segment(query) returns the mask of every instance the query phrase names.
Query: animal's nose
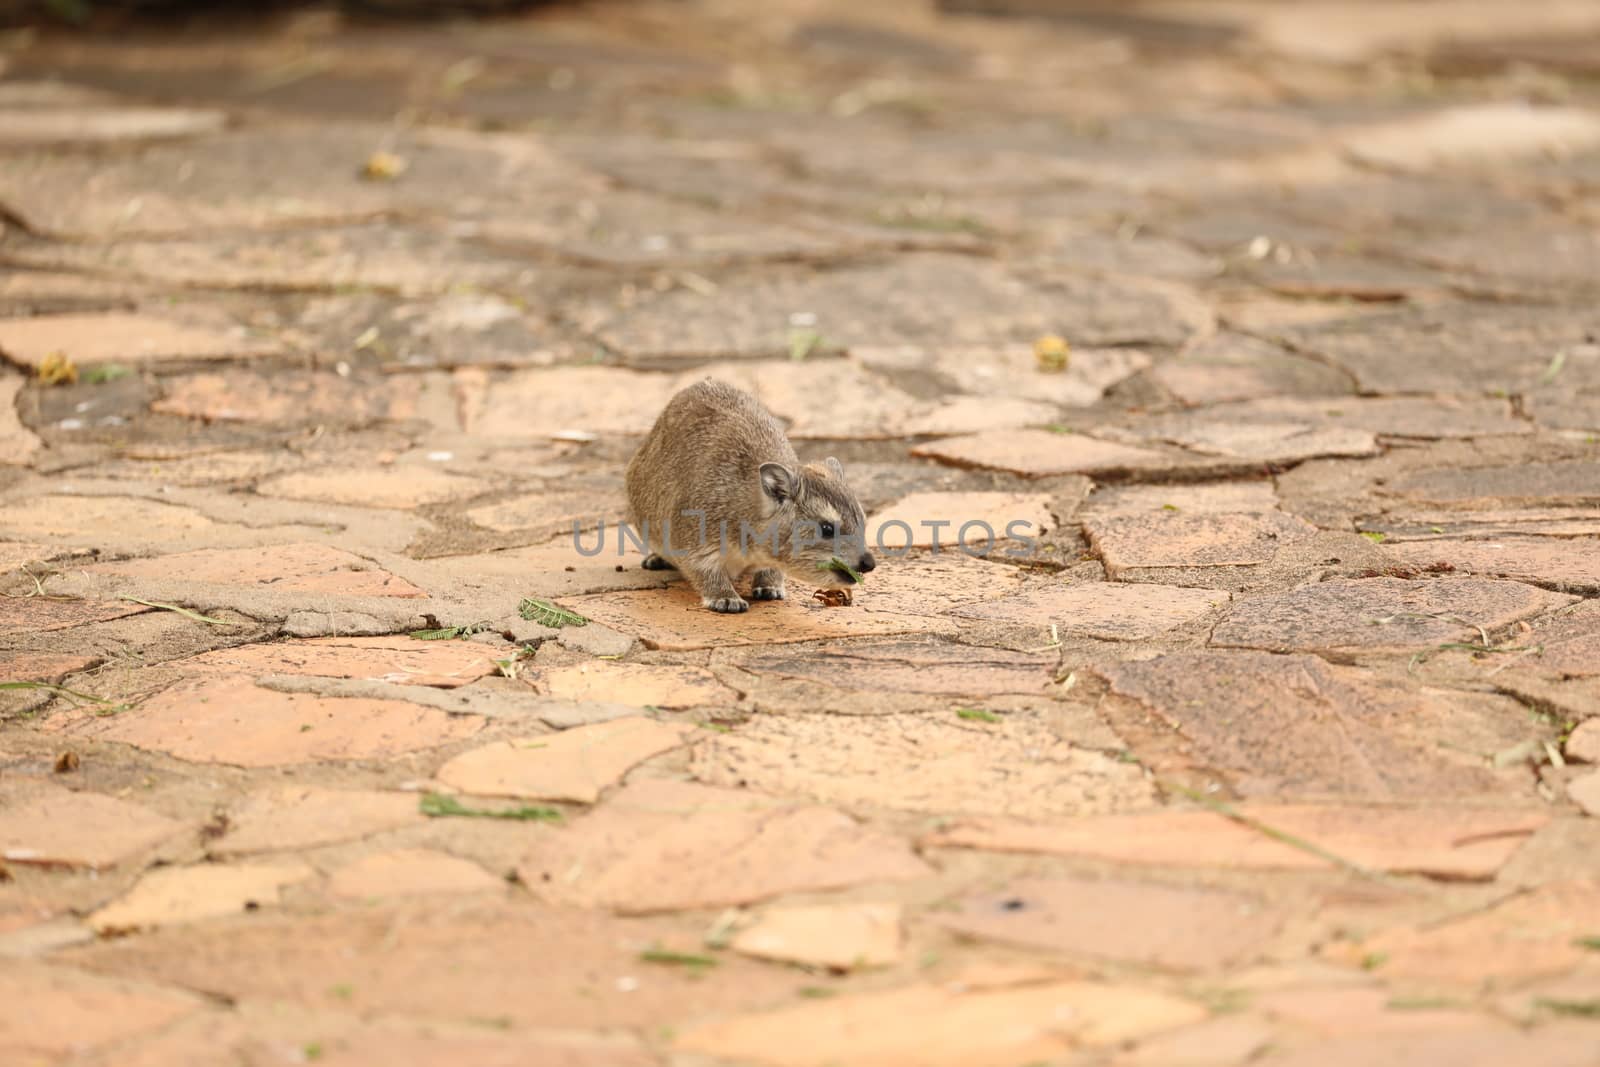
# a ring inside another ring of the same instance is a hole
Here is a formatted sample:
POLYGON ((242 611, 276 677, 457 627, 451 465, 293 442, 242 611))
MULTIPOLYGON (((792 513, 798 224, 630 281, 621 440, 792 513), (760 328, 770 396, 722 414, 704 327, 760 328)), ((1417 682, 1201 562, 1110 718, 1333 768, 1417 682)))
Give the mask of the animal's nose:
POLYGON ((865 573, 870 572, 875 569, 876 564, 874 558, 870 552, 862 555, 857 564, 856 569, 858 572, 865 573))

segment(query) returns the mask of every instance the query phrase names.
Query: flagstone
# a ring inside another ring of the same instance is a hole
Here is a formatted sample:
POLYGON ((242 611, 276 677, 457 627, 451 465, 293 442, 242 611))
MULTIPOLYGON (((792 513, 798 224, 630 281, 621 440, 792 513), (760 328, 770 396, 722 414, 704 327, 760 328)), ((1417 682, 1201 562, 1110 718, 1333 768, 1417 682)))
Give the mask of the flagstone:
POLYGON ((508 884, 474 863, 445 853, 427 849, 398 849, 392 851, 372 854, 347 864, 333 872, 329 879, 329 890, 336 896, 367 900, 393 896, 441 893, 455 894, 506 890, 508 884))
POLYGON ((1188 971, 1218 970, 1244 962, 1262 952, 1286 917, 1253 894, 1199 887, 1171 886, 1115 879, 1055 879, 1027 878, 962 898, 950 912, 937 915, 937 924, 958 934, 1037 949, 1188 971))
POLYGON ((823 1062, 844 1067, 1002 1067, 1069 1056, 1079 1049, 1109 1047, 1149 1034, 1200 1021, 1206 1014, 1200 1006, 1167 994, 1134 986, 1080 982, 1051 982, 996 990, 965 990, 922 984, 887 991, 864 993, 698 1025, 681 1034, 673 1044, 681 1051, 771 1067, 806 1067, 823 1062))
POLYGON ((411 793, 322 788, 312 786, 286 785, 251 793, 227 812, 222 835, 206 845, 213 856, 230 857, 295 849, 304 849, 353 840, 424 822, 417 795, 411 793))
POLYGON ((1324 651, 1411 652, 1449 643, 1482 639, 1479 627, 1491 634, 1518 622, 1574 602, 1575 598, 1514 582, 1469 578, 1445 578, 1417 581, 1381 577, 1366 579, 1332 579, 1290 591, 1238 600, 1211 635, 1212 646, 1258 648, 1276 651, 1324 651))
MULTIPOLYGON (((1372 870, 1422 874, 1452 880, 1489 880, 1535 831, 1551 819, 1549 813, 1534 809, 1504 809, 1243 803, 1235 806, 1239 813, 1277 832, 1311 842, 1331 855, 1372 870)), ((1082 816, 1066 821, 1034 822, 1000 819, 965 819, 923 837, 923 846, 972 848, 1008 852, 1054 854, 1138 865, 1240 869, 1311 869, 1331 867, 1330 861, 1212 811, 1170 809, 1155 812, 1082 816)))
POLYGON ((900 613, 871 611, 863 604, 847 608, 830 608, 813 601, 790 600, 755 603, 747 613, 726 615, 708 611, 687 586, 676 584, 665 589, 564 598, 562 604, 594 621, 634 636, 650 648, 679 651, 735 645, 775 644, 849 637, 951 631, 953 627, 937 619, 900 613))
POLYGON ((200 326, 154 316, 122 312, 59 314, 0 320, 0 351, 14 361, 36 370, 52 353, 60 353, 79 366, 113 362, 134 363, 167 360, 203 360, 254 357, 279 351, 275 342, 248 335, 241 327, 200 326))
POLYGON ((911 455, 934 459, 952 466, 993 469, 1033 478, 1067 474, 1102 475, 1183 467, 1189 463, 1183 457, 1101 440, 1074 433, 1058 433, 1047 430, 1024 429, 997 431, 942 440, 911 448, 911 455))
POLYGON ((1561 539, 1505 537, 1494 540, 1460 540, 1442 539, 1385 544, 1381 548, 1382 554, 1401 566, 1428 569, 1444 564, 1453 572, 1514 579, 1546 585, 1573 592, 1600 593, 1600 539, 1561 539))
POLYGON ((902 840, 863 826, 836 810, 765 797, 739 790, 654 779, 627 784, 589 815, 541 835, 517 869, 524 884, 550 903, 606 908, 626 914, 720 907, 751 903, 777 895, 921 878, 932 872, 902 840))
POLYGON ((47 653, 23 651, 7 651, 0 659, 0 682, 12 682, 27 681, 58 684, 68 675, 87 669, 99 662, 98 657, 59 653, 47 653))
POLYGON ((133 803, 101 794, 66 790, 43 783, 6 789, 7 804, 0 805, 0 859, 9 864, 98 869, 113 867, 183 833, 186 825, 133 803))
MULTIPOLYGON (((909 494, 885 508, 873 512, 868 519, 868 547, 881 554, 903 548, 932 548, 936 541, 946 551, 958 550, 961 530, 969 524, 985 524, 997 540, 1036 539, 1055 526, 1049 494, 988 491, 962 492, 927 491, 909 494)), ((971 526, 970 543, 976 548, 988 534, 982 525, 971 526)), ((996 546, 995 552, 1002 555, 1019 549, 1019 544, 996 546)), ((1085 494, 1088 489, 1088 479, 1078 479, 1085 494)))
POLYGON ((97 977, 55 964, 10 959, 0 973, 0 1054, 19 1057, 22 1064, 50 1063, 161 1028, 202 1009, 202 1000, 192 995, 139 982, 97 977))
POLYGON ((729 944, 734 951, 758 958, 841 971, 890 965, 898 961, 902 951, 901 906, 895 902, 806 906, 775 906, 764 909, 750 925, 742 927, 729 944))
POLYGON ((603 790, 617 783, 633 766, 682 744, 691 727, 634 716, 572 728, 556 733, 495 742, 452 758, 435 773, 438 780, 470 794, 595 803, 603 790))
POLYGON ((1129 810, 1153 804, 1152 790, 1141 767, 1061 741, 1041 718, 968 709, 967 719, 954 706, 945 711, 916 714, 758 716, 729 733, 705 737, 692 750, 691 771, 699 780, 722 787, 748 787, 776 795, 804 796, 851 809, 878 808, 917 812, 1036 816, 1129 810))
POLYGON ((44 445, 35 433, 23 425, 18 416, 17 399, 24 383, 22 378, 11 375, 2 375, 0 379, 0 465, 23 466, 44 445))
POLYGON ((411 465, 385 467, 343 468, 293 472, 272 478, 257 486, 256 491, 264 496, 363 507, 409 510, 428 504, 436 504, 481 494, 488 486, 481 480, 440 470, 432 466, 411 465))
POLYGON ((1179 511, 1160 511, 1145 515, 1129 515, 1086 518, 1082 527, 1105 566, 1108 578, 1115 580, 1128 570, 1142 568, 1249 566, 1270 562, 1281 548, 1314 537, 1317 528, 1297 518, 1280 512, 1185 515, 1179 511))
POLYGON ((1042 627, 1057 626, 1059 631, 1115 641, 1133 641, 1147 638, 1194 621, 1229 602, 1230 593, 1153 584, 1130 585, 1104 582, 1072 582, 1053 578, 1024 592, 993 601, 961 607, 952 614, 965 618, 1034 625, 1042 627))
POLYGON ((198 866, 161 868, 148 872, 130 891, 89 916, 89 924, 100 934, 125 933, 238 913, 276 903, 281 888, 310 878, 315 873, 302 863, 276 865, 227 866, 202 864, 198 866))
POLYGON ((366 760, 428 749, 471 736, 484 726, 478 715, 451 715, 434 709, 397 700, 322 697, 304 693, 287 693, 259 687, 246 677, 203 677, 178 683, 140 703, 131 713, 108 718, 78 716, 52 719, 50 725, 69 734, 119 742, 192 762, 264 767, 308 762, 366 760))
POLYGON ((425 597, 426 592, 353 553, 322 544, 303 542, 244 549, 201 549, 154 557, 93 564, 83 570, 94 573, 163 580, 176 580, 259 587, 277 591, 352 596, 425 597))
POLYGON ((314 420, 341 425, 356 425, 386 420, 399 421, 417 417, 421 395, 416 376, 390 376, 374 381, 341 376, 331 372, 309 372, 292 376, 236 368, 221 372, 189 374, 163 383, 163 394, 151 404, 151 411, 213 422, 298 424, 314 420))
POLYGON ((717 680, 716 676, 704 668, 606 661, 602 660, 523 672, 521 676, 542 693, 558 699, 578 702, 597 701, 672 709, 701 706, 727 706, 737 701, 737 694, 717 680))

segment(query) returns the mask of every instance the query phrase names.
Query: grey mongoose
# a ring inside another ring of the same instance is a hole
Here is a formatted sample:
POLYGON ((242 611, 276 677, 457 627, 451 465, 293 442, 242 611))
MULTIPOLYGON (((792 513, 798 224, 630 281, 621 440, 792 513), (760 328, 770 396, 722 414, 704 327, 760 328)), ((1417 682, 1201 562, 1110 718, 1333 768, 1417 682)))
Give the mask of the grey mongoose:
POLYGON ((681 390, 669 401, 627 468, 626 483, 632 527, 648 545, 645 569, 677 569, 712 612, 735 613, 749 609, 734 582, 753 570, 751 600, 784 599, 785 574, 816 585, 850 586, 856 579, 827 565, 836 557, 861 574, 873 570, 876 562, 865 547, 865 515, 836 458, 802 466, 779 421, 751 393, 709 378, 681 390))

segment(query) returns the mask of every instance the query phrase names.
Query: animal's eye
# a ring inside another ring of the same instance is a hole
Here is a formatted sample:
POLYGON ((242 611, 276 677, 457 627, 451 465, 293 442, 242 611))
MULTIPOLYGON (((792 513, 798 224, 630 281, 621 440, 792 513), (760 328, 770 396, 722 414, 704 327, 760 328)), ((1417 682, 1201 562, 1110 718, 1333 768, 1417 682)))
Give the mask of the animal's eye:
POLYGON ((835 528, 833 523, 825 521, 820 524, 820 533, 823 538, 833 538, 835 535, 835 528))

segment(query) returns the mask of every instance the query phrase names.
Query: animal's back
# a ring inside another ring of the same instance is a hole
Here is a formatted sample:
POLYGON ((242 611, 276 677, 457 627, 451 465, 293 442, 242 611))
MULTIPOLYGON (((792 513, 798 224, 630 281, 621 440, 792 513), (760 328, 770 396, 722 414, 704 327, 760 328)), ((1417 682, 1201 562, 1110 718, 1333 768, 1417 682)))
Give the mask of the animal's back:
POLYGON ((779 462, 794 468, 799 462, 781 426, 753 395, 725 383, 707 378, 678 392, 668 403, 628 467, 625 480, 633 524, 649 523, 653 535, 664 519, 672 521, 675 544, 684 544, 698 532, 697 520, 680 516, 686 510, 705 512, 709 538, 715 539, 719 523, 726 522, 731 536, 736 538, 740 521, 759 523, 763 513, 758 471, 762 463, 779 462))

